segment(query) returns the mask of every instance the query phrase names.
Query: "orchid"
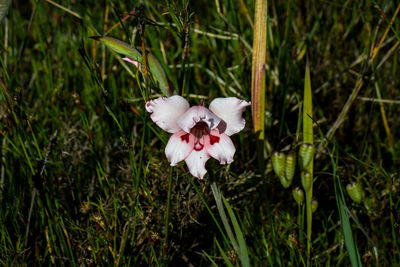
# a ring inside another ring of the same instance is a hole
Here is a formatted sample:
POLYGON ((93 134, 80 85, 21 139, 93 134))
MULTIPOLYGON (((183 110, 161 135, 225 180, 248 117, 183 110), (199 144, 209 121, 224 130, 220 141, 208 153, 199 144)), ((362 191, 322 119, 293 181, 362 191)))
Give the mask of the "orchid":
POLYGON ((161 128, 165 131, 173 134, 170 138, 165 149, 165 153, 171 166, 176 166, 178 162, 185 160, 191 174, 201 180, 207 172, 205 165, 208 159, 212 157, 216 159, 222 164, 231 163, 236 150, 230 136, 242 130, 245 126, 245 121, 242 115, 245 109, 250 103, 235 97, 221 98, 217 98, 212 101, 208 109, 202 106, 190 106, 186 99, 177 95, 169 97, 161 97, 147 102, 145 106, 147 111, 151 113, 151 119, 161 128))

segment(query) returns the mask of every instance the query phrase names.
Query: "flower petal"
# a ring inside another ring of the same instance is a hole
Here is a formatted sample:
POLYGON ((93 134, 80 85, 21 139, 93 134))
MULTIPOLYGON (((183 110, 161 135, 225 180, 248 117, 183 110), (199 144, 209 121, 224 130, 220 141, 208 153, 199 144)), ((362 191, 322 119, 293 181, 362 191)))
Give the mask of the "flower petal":
POLYGON ((125 57, 121 59, 125 61, 126 61, 136 66, 139 70, 140 72, 141 70, 141 66, 140 66, 138 61, 133 59, 129 57, 125 57))
POLYGON ((216 130, 212 130, 209 135, 204 135, 204 145, 206 150, 210 156, 218 160, 222 164, 231 163, 236 150, 234 145, 232 141, 229 136, 223 133, 221 134, 216 130))
POLYGON ((160 97, 156 99, 148 101, 145 106, 148 112, 152 113, 151 118, 159 127, 166 131, 170 133, 175 133, 181 129, 177 123, 177 119, 189 109, 189 103, 182 96, 175 95, 168 98, 164 97, 160 97))
POLYGON ((194 106, 189 109, 177 120, 177 124, 178 124, 180 128, 189 133, 190 131, 196 124, 197 123, 201 121, 205 122, 210 127, 208 128, 213 129, 217 127, 221 120, 221 118, 220 118, 214 114, 208 109, 204 107, 200 106, 194 106))
POLYGON ((169 140, 165 149, 165 153, 169 162, 171 166, 176 166, 178 162, 182 161, 183 160, 187 157, 188 157, 192 150, 193 150, 195 141, 195 137, 191 134, 184 132, 186 131, 180 130, 171 136, 169 140))
POLYGON ((220 132, 222 132, 229 136, 234 134, 240 131, 244 128, 245 124, 245 119, 241 117, 246 107, 250 105, 250 102, 245 101, 239 99, 235 97, 229 97, 227 98, 217 98, 213 100, 210 104, 209 109, 215 114, 221 118, 226 124, 221 123, 219 126, 220 132))
POLYGON ((207 171, 205 167, 206 162, 210 157, 205 149, 203 149, 199 151, 193 150, 190 154, 185 160, 191 174, 196 177, 202 180, 207 171))

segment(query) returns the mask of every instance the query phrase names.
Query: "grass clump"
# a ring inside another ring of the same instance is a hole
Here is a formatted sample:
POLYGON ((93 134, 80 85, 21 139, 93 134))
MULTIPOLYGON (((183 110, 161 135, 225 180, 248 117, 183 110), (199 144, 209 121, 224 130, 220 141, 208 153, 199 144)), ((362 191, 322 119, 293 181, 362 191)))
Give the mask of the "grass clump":
POLYGON ((27 2, 13 1, 0 26, 0 217, 0 261, 2 265, 155 265, 250 265, 254 266, 321 265, 368 265, 393 266, 399 262, 399 129, 399 40, 398 5, 395 1, 268 1, 265 76, 265 108, 264 143, 257 154, 257 139, 253 131, 250 110, 244 113, 247 122, 245 130, 232 138, 237 150, 234 163, 222 167, 211 159, 207 164, 208 174, 203 181, 192 178, 183 164, 170 168, 163 150, 169 136, 153 123, 144 109, 145 100, 166 94, 157 80, 122 61, 119 56, 89 36, 110 36, 130 44, 142 54, 151 53, 160 63, 167 77, 170 92, 184 95, 192 104, 209 103, 216 97, 235 96, 249 101, 251 97, 252 50, 255 1, 141 1, 141 5, 127 1, 105 1, 101 2, 44 0, 27 2), (312 237, 307 239, 305 209, 293 199, 292 190, 301 186, 301 171, 297 166, 293 180, 286 190, 272 169, 271 158, 273 151, 298 151, 304 139, 301 124, 303 94, 307 57, 312 91, 312 125, 315 152, 312 194, 318 202, 318 207, 312 215, 312 237), (343 188, 355 181, 363 186, 362 201, 354 203, 343 188), (307 240, 310 244, 310 257, 307 263, 307 240), (260 155, 265 163, 260 167, 260 155))

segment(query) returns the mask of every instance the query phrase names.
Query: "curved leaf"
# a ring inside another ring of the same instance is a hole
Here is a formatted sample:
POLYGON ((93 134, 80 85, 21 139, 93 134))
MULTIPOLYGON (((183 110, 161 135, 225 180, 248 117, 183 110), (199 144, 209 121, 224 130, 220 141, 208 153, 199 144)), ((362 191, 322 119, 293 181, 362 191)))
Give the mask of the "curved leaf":
MULTIPOLYGON (((136 49, 130 45, 124 42, 114 38, 106 36, 93 36, 89 38, 91 38, 101 42, 114 51, 120 54, 124 55, 137 62, 141 65, 143 65, 143 57, 141 53, 136 49)), ((170 96, 171 94, 167 77, 163 68, 161 64, 153 54, 149 53, 147 55, 147 63, 150 71, 153 77, 159 84, 159 86, 163 94, 170 96)))

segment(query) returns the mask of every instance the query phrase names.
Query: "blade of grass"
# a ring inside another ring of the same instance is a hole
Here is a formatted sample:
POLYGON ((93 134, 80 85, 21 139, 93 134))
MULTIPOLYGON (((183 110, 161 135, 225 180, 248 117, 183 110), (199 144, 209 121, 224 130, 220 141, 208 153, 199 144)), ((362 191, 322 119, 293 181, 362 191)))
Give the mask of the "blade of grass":
POLYGON ((212 190, 217 206, 221 219, 223 222, 226 231, 233 247, 235 251, 239 257, 242 264, 242 266, 250 266, 250 262, 249 259, 247 246, 242 232, 238 222, 231 207, 227 201, 223 196, 219 190, 215 182, 213 182, 211 186, 212 190), (228 212, 230 221, 232 224, 235 232, 235 236, 233 233, 229 222, 225 212, 224 207, 225 207, 228 212))
POLYGON ((247 246, 242 232, 235 215, 231 207, 224 197, 222 196, 224 203, 230 217, 232 224, 234 228, 238 244, 239 244, 239 254, 242 265, 243 266, 251 266, 250 264, 247 246))
POLYGON ((351 264, 353 267, 358 266, 362 266, 360 256, 358 251, 357 246, 353 237, 352 229, 349 218, 348 209, 346 204, 342 186, 338 175, 337 174, 337 165, 332 155, 330 155, 333 168, 334 187, 337 205, 339 213, 340 220, 344 238, 345 245, 348 252, 351 264))
POLYGON ((222 198, 218 188, 217 187, 215 182, 213 182, 211 186, 211 187, 220 217, 222 221, 230 241, 235 251, 239 251, 239 247, 237 243, 225 212, 222 202, 222 198))
POLYGON ((234 267, 234 266, 231 262, 227 256, 225 252, 220 245, 217 240, 215 240, 218 248, 224 260, 225 264, 229 267, 234 267))
MULTIPOLYGON (((303 138, 304 142, 313 145, 313 128, 312 97, 311 86, 309 66, 307 62, 306 69, 304 87, 304 92, 303 115, 303 138)), ((307 189, 305 189, 306 199, 306 208, 307 230, 307 265, 310 266, 311 254, 311 249, 312 217, 312 208, 311 206, 313 190, 313 183, 312 185, 313 177, 313 157, 309 165, 305 167, 307 171, 311 176, 311 186, 307 189)))

